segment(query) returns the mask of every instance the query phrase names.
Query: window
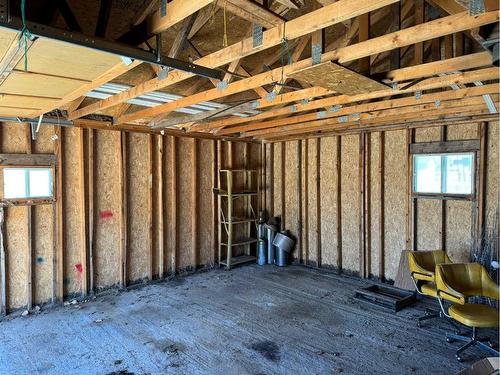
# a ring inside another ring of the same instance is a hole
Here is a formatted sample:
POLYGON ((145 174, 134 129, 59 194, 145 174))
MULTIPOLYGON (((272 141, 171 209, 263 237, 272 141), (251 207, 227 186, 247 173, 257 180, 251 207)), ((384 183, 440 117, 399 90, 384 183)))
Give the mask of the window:
POLYGON ((438 154, 421 154, 413 156, 414 177, 413 182, 413 189, 414 193, 429 194, 463 195, 473 195, 473 189, 474 153, 468 153, 438 154))
POLYGON ((42 167, 38 168, 3 168, 3 199, 21 199, 44 198, 53 198, 53 172, 52 168, 47 168, 42 167))

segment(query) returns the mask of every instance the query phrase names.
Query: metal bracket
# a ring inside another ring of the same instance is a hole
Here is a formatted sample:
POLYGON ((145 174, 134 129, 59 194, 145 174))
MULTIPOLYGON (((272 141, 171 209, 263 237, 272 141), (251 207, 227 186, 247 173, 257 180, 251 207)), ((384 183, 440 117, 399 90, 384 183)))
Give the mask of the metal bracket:
POLYGON ((327 114, 327 112, 325 111, 318 111, 320 112, 316 112, 316 115, 317 119, 322 119, 326 118, 327 114))
POLYGON ((297 111, 297 107, 295 104, 291 106, 290 109, 292 113, 296 112, 297 111))
POLYGON ((265 98, 266 98, 267 101, 272 102, 276 97, 276 92, 274 91, 272 91, 268 93, 265 98))
POLYGON ((168 77, 168 75, 170 70, 171 69, 167 67, 163 67, 157 74, 157 76, 159 80, 163 80, 168 77))
POLYGON ((354 120, 359 120, 360 118, 360 113, 353 113, 352 115, 351 113, 351 118, 354 120))
POLYGON ((329 111, 334 112, 339 112, 342 107, 340 106, 342 105, 333 105, 335 106, 331 106, 329 109, 329 111))
POLYGON ((227 80, 223 80, 219 82, 218 82, 216 87, 218 91, 222 91, 226 89, 227 89, 228 85, 228 81, 227 80))
POLYGON ((165 17, 167 14, 167 0, 161 0, 160 13, 161 17, 165 17))
POLYGON ((302 99, 301 102, 302 105, 306 105, 309 104, 309 99, 305 98, 307 99, 302 99))
POLYGON ((474 16, 485 12, 484 0, 470 0, 469 5, 469 15, 474 16))
POLYGON ((127 66, 131 65, 133 63, 133 59, 130 58, 125 56, 121 56, 121 58, 124 64, 127 66))
POLYGON ((415 98, 416 100, 420 100, 422 97, 422 92, 420 91, 416 91, 415 94, 415 98))
POLYGON ((319 44, 313 44, 311 49, 312 59, 312 65, 316 65, 321 63, 322 50, 322 46, 319 44))
POLYGON ((256 100, 251 103, 251 108, 254 109, 258 108, 260 104, 260 101, 258 100, 256 100))
POLYGON ((255 48, 263 44, 263 28, 262 26, 257 24, 253 24, 252 33, 253 43, 253 47, 255 48))
POLYGON ((340 123, 344 123, 348 122, 348 116, 341 116, 339 117, 338 118, 338 122, 340 123))
POLYGON ((435 104, 434 102, 436 108, 440 107, 441 103, 441 101, 439 100, 435 100, 435 104))

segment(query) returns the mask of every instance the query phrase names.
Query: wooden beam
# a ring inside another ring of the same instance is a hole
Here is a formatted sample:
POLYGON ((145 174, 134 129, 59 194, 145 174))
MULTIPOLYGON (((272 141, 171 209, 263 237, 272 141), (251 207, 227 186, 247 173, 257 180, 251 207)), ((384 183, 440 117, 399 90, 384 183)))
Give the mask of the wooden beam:
POLYGON ((269 178, 270 184, 269 182, 270 190, 269 198, 270 204, 270 210, 269 214, 272 218, 274 215, 274 207, 275 203, 274 194, 274 185, 275 187, 274 178, 275 171, 274 160, 274 144, 269 145, 270 151, 269 150, 270 155, 269 160, 270 160, 269 173, 270 174, 269 178))
POLYGON ((116 145, 117 159, 119 162, 118 168, 119 174, 120 198, 120 240, 120 284, 122 288, 126 288, 128 279, 128 200, 128 136, 126 132, 120 132, 119 137, 118 135, 116 145))
MULTIPOLYGON (((304 140, 304 185, 303 183, 304 189, 304 243, 304 264, 309 266, 309 140, 304 140)), ((271 148, 274 145, 270 145, 271 148)))
POLYGON ((342 197, 341 199, 342 191, 342 137, 337 135, 336 140, 336 173, 337 177, 336 192, 336 221, 337 243, 337 268, 340 273, 343 267, 342 238, 342 197))
POLYGON ((282 211, 281 215, 282 219, 281 224, 281 230, 285 230, 286 226, 286 201, 285 197, 286 191, 286 179, 285 181, 286 173, 286 142, 282 142, 280 147, 281 157, 280 173, 281 179, 281 206, 281 211, 282 211))
POLYGON ((87 182, 86 186, 87 202, 87 212, 88 224, 87 229, 88 243, 88 257, 89 279, 89 292, 93 295, 95 291, 94 258, 94 203, 95 201, 94 196, 95 192, 94 185, 94 129, 87 129, 87 156, 86 154, 87 163, 86 167, 87 171, 87 182))
MULTIPOLYGON (((220 265, 220 263, 222 260, 222 235, 223 229, 221 224, 222 216, 220 211, 221 209, 221 195, 217 193, 217 212, 218 222, 217 220, 218 225, 217 229, 218 243, 218 258, 216 262, 220 265)), ((222 168, 222 143, 219 139, 216 142, 216 149, 217 155, 216 162, 217 160, 216 166, 217 182, 216 189, 222 189, 221 180, 221 175, 220 171, 222 168)))
MULTIPOLYGON (((211 201, 212 215, 211 224, 212 230, 211 243, 212 255, 209 266, 210 266, 216 263, 218 239, 220 229, 218 226, 218 204, 215 193, 211 193, 211 201)), ((218 170, 217 168, 218 164, 217 141, 213 140, 211 143, 211 151, 212 155, 211 160, 211 186, 214 187, 219 188, 218 179, 218 170)))
POLYGON ((6 257, 4 236, 5 230, 5 208, 2 206, 0 206, 0 290, 1 294, 0 299, 0 316, 6 316, 7 312, 7 288, 6 265, 6 257))
MULTIPOLYGON (((358 16, 358 42, 366 41, 370 39, 370 13, 366 13, 358 16)), ((366 75, 370 75, 370 56, 359 59, 358 64, 359 73, 366 75)))
POLYGON ((243 19, 255 24, 260 25, 268 29, 282 24, 286 21, 281 17, 270 10, 255 2, 247 0, 228 0, 223 2, 217 2, 217 5, 225 9, 229 12, 243 19))
POLYGON ((358 196, 359 210, 358 214, 359 220, 358 234, 359 258, 359 276, 362 278, 366 278, 366 252, 365 233, 366 227, 365 204, 365 187, 366 177, 365 170, 366 172, 365 157, 365 132, 360 132, 358 140, 359 145, 358 166, 358 186, 359 192, 358 196))
POLYGON ((171 275, 175 275, 177 268, 177 259, 178 245, 177 241, 178 237, 177 222, 177 207, 178 203, 177 184, 178 179, 177 170, 177 139, 175 136, 171 136, 170 142, 171 154, 170 164, 171 176, 172 181, 171 184, 171 206, 170 208, 172 217, 171 224, 171 242, 170 267, 170 271, 171 275))
MULTIPOLYGON (((57 161, 55 154, 33 154, 29 153, 27 154, 0 154, 0 166, 21 166, 25 167, 46 166, 55 166, 57 161)), ((28 127, 26 138, 31 142, 31 138, 31 134, 28 127)))
MULTIPOLYGON (((415 0, 415 5, 414 16, 416 25, 423 24, 425 19, 424 15, 425 5, 424 0, 415 0)), ((422 41, 415 43, 414 50, 414 65, 422 64, 424 60, 424 46, 422 41)))
MULTIPOLYGON (((361 3, 356 0, 342 0, 334 4, 299 17, 264 32, 263 37, 263 43, 255 48, 251 37, 196 60, 194 63, 213 68, 225 65, 233 61, 279 45, 283 39, 291 40, 311 33, 319 29, 328 27, 369 11, 394 3, 399 0, 367 0, 361 3)), ((70 119, 78 118, 113 106, 145 93, 168 87, 192 77, 192 73, 173 71, 164 80, 152 79, 124 92, 90 105, 70 114, 70 119)), ((175 1, 182 4, 182 0, 175 1)), ((208 2, 205 0, 198 3, 208 2)))
POLYGON ((365 181, 364 190, 365 197, 364 198, 364 225, 365 231, 364 235, 365 261, 364 259, 365 271, 365 277, 370 278, 371 268, 371 201, 372 187, 371 180, 371 133, 366 131, 365 136, 365 157, 364 155, 365 163, 364 167, 365 169, 364 176, 365 181))
POLYGON ((194 1, 190 0, 173 0, 167 4, 166 16, 162 16, 160 8, 148 18, 148 28, 149 32, 156 34, 160 33, 186 18, 195 13, 207 5, 211 4, 214 0, 198 0, 194 1))
POLYGON ((85 164, 84 129, 81 128, 77 130, 77 143, 79 159, 78 166, 79 183, 78 202, 80 220, 79 222, 80 226, 79 230, 80 240, 80 263, 82 268, 81 287, 82 298, 88 295, 88 276, 87 257, 88 259, 87 250, 87 239, 86 200, 86 191, 85 164))
POLYGON ((412 188, 412 156, 409 151, 411 144, 415 142, 415 134, 414 129, 407 129, 406 134, 406 146, 405 150, 406 156, 406 209, 406 229, 405 233, 406 241, 406 250, 411 251, 413 246, 411 241, 412 237, 413 225, 413 215, 414 213, 412 207, 413 207, 412 188))
MULTIPOLYGON (((440 249, 446 252, 447 234, 447 229, 446 231, 447 225, 447 207, 446 200, 441 200, 441 245, 440 249)), ((446 142, 447 138, 447 126, 442 126, 440 129, 440 141, 442 142, 446 142)))
POLYGON ((163 280, 165 273, 164 232, 164 206, 163 191, 164 187, 163 180, 164 177, 163 172, 164 136, 160 135, 156 135, 156 150, 155 154, 156 178, 156 200, 155 204, 156 210, 156 233, 158 244, 157 242, 158 272, 158 278, 163 280))
POLYGON ((317 267, 322 267, 322 239, 321 216, 321 140, 319 137, 316 142, 316 221, 317 225, 316 230, 317 234, 316 239, 317 263, 317 267))
POLYGON ((81 32, 82 30, 74 14, 68 4, 66 0, 56 0, 57 6, 57 8, 62 16, 68 28, 72 31, 74 31, 81 32))
POLYGON ((198 247, 198 233, 199 229, 198 224, 199 211, 198 176, 198 144, 197 139, 192 139, 191 156, 191 205, 191 229, 192 263, 193 270, 196 270, 200 263, 198 247))
POLYGON ((477 86, 484 88, 481 90, 475 90, 475 88, 470 88, 429 94, 425 94, 419 99, 412 97, 407 97, 395 99, 343 107, 336 112, 326 112, 319 115, 315 113, 304 115, 292 116, 283 119, 273 120, 230 128, 227 131, 219 132, 219 135, 240 132, 244 132, 243 136, 253 136, 257 134, 261 134, 260 130, 289 126, 296 123, 301 123, 323 119, 338 118, 342 116, 368 112, 387 110, 388 111, 395 108, 410 107, 418 105, 433 103, 435 108, 429 107, 430 110, 436 108, 436 101, 440 101, 439 107, 445 107, 449 101, 458 100, 471 100, 470 98, 481 96, 485 94, 497 92, 500 86, 497 84, 493 84, 486 86, 477 86))
POLYGON ((203 26, 217 13, 218 9, 212 6, 207 6, 198 11, 196 18, 188 34, 187 38, 188 40, 194 37, 203 26))
POLYGON ((297 158, 298 160, 296 168, 297 168, 297 190, 298 212, 298 218, 297 222, 298 226, 297 233, 297 239, 298 243, 297 250, 297 261, 300 262, 302 257, 303 239, 303 223, 302 200, 302 141, 296 141, 297 145, 297 158))
POLYGON ((97 22, 95 30, 95 36, 104 38, 106 34, 106 30, 109 22, 113 0, 100 0, 100 7, 98 15, 97 22))
POLYGON ((481 122, 478 127, 480 145, 480 149, 478 153, 479 159, 479 165, 478 167, 479 171, 477 187, 478 187, 476 203, 477 207, 477 229, 476 236, 480 241, 484 235, 486 216, 486 188, 488 156, 488 122, 481 122))
MULTIPOLYGON (((26 268, 27 288, 27 305, 26 307, 27 311, 31 311, 33 307, 34 289, 34 284, 35 279, 33 266, 34 250, 33 252, 34 236, 34 228, 33 207, 29 205, 26 207, 27 213, 27 230, 28 234, 27 237, 28 243, 26 260, 27 260, 26 268)), ((32 154, 33 148, 33 144, 31 136, 31 124, 25 124, 26 150, 26 154, 32 154)))
MULTIPOLYGON (((322 61, 337 60, 341 63, 347 62, 417 42, 464 30, 484 24, 492 23, 498 20, 498 12, 489 12, 473 17, 466 14, 460 14, 432 21, 403 30, 339 49, 322 55, 322 61)), ((216 88, 158 106, 137 111, 119 118, 117 123, 125 123, 169 112, 205 101, 218 99, 277 81, 276 77, 289 74, 301 68, 311 66, 311 60, 307 59, 248 78, 230 84, 222 91, 216 88)))
POLYGON ((64 295, 64 240, 63 205, 63 140, 64 132, 61 127, 56 126, 54 127, 55 133, 54 152, 57 159, 55 183, 55 195, 56 201, 54 205, 54 242, 53 267, 53 295, 52 297, 53 303, 62 303, 64 295))
POLYGON ((381 281, 385 281, 385 132, 381 131, 379 134, 379 169, 378 171, 380 184, 379 191, 379 260, 379 277, 381 281))
POLYGON ((154 197, 153 180, 153 164, 154 160, 153 147, 153 135, 149 134, 147 137, 147 149, 148 163, 147 167, 148 183, 147 207, 148 213, 148 248, 149 252, 148 263, 148 277, 149 281, 153 280, 155 274, 154 267, 154 255, 153 226, 153 201, 154 197))

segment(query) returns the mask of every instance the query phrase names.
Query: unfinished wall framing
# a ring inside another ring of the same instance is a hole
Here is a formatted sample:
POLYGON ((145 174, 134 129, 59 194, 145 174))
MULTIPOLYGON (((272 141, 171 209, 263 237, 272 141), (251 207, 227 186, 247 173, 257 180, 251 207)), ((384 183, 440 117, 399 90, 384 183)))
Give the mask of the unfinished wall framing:
MULTIPOLYGON (((35 142, 30 140, 29 124, 3 123, 0 129, 0 153, 32 154, 56 154, 60 168, 56 175, 56 201, 33 205, 13 205, 4 207, 3 240, 5 255, 5 272, 0 266, 0 290, 0 306, 3 314, 69 298, 78 298, 114 287, 118 288, 155 279, 161 279, 179 273, 214 266, 216 257, 216 200, 212 190, 217 180, 218 156, 222 165, 230 165, 228 142, 221 141, 103 130, 42 126, 35 142)), ((234 164, 259 169, 261 145, 257 143, 233 142, 234 164)))
POLYGON ((445 249, 454 261, 468 261, 474 233, 493 219, 499 208, 497 182, 499 173, 498 140, 499 122, 494 121, 486 123, 475 122, 392 130, 384 130, 333 135, 296 141, 279 142, 266 144, 266 155, 274 155, 274 161, 268 157, 266 181, 274 181, 274 186, 267 187, 267 194, 271 195, 274 188, 274 199, 266 200, 266 208, 279 216, 282 212, 282 195, 286 196, 286 227, 295 235, 303 234, 293 255, 296 261, 308 265, 334 269, 366 277, 373 277, 389 281, 395 279, 402 249, 412 248, 414 240, 416 250, 445 249), (481 181, 476 201, 453 200, 419 199, 413 205, 411 198, 408 141, 412 139, 417 143, 442 141, 444 133, 447 140, 481 140, 479 155, 477 179, 481 181), (296 149, 296 142, 302 142, 302 168, 297 168, 297 157, 290 152, 296 149), (300 202, 292 202, 290 197, 295 197, 297 190, 302 192, 300 202), (479 223, 475 222, 474 208, 476 204, 479 223), (281 152, 283 148, 288 151, 283 162, 281 152), (301 229, 295 229, 294 223, 301 223, 301 229), (285 174, 285 184, 281 183, 285 174), (296 203, 296 208, 288 206, 296 203), (322 248, 318 252, 318 242, 322 248))

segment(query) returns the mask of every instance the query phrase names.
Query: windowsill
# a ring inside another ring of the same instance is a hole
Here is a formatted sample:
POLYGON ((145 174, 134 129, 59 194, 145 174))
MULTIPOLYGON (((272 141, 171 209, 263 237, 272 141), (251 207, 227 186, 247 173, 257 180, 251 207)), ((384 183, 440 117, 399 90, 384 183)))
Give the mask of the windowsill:
POLYGON ((448 200, 453 200, 472 201, 474 198, 474 196, 469 194, 446 194, 424 193, 414 193, 413 192, 412 197, 418 199, 427 199, 448 200))
POLYGON ((29 199, 9 199, 1 200, 0 202, 0 206, 4 207, 15 206, 28 206, 43 205, 52 204, 56 202, 55 198, 33 198, 29 199))

